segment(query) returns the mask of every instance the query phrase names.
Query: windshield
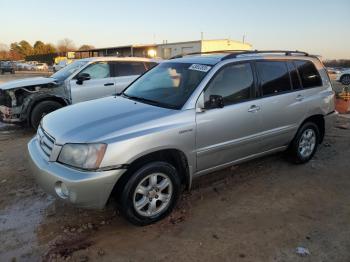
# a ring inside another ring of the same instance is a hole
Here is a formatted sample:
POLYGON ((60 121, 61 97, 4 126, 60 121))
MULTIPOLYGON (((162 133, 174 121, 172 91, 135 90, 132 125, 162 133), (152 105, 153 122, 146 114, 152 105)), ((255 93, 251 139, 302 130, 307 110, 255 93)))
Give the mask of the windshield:
POLYGON ((132 99, 158 106, 177 109, 181 108, 211 68, 211 66, 198 64, 182 63, 173 63, 169 62, 167 63, 162 63, 146 73, 138 79, 124 91, 123 95, 132 99))
POLYGON ((66 79, 80 68, 89 62, 86 61, 76 61, 72 63, 63 68, 51 76, 52 77, 61 81, 63 81, 66 79))

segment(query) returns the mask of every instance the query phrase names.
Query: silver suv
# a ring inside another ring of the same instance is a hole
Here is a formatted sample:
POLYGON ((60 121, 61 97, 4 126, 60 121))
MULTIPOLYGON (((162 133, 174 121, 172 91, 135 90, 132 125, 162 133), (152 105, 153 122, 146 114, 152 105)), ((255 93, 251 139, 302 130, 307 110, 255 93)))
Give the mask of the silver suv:
POLYGON ((327 72, 318 58, 302 52, 280 51, 247 51, 239 52, 191 55, 166 61, 141 76, 119 95, 87 102, 63 108, 44 117, 37 134, 28 145, 34 175, 39 184, 48 192, 81 207, 90 208, 103 208, 112 194, 117 197, 122 214, 131 222, 138 225, 146 225, 164 218, 174 207, 182 188, 190 188, 194 178, 239 163, 269 154, 287 150, 295 163, 305 163, 313 157, 336 113, 334 107, 334 94, 327 72))

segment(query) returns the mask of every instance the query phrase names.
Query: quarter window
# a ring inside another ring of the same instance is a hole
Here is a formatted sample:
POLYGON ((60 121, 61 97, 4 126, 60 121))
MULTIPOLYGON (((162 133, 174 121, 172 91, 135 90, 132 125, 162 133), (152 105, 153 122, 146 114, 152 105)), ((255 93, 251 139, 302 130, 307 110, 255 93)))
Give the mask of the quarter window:
POLYGON ((90 65, 79 73, 80 74, 85 73, 89 74, 91 79, 101 79, 110 77, 110 68, 108 63, 106 62, 99 62, 90 65))
POLYGON ((290 82, 289 73, 287 69, 287 66, 285 62, 277 61, 258 61, 256 64, 261 86, 262 94, 264 96, 274 95, 291 90, 291 86, 290 82))
POLYGON ((304 88, 310 88, 315 87, 322 86, 322 81, 320 76, 316 68, 312 62, 308 61, 296 61, 296 65, 300 75, 302 82, 304 88))
POLYGON ((224 67, 214 78, 210 83, 205 93, 205 103, 208 104, 209 102, 210 95, 219 95, 223 97, 224 103, 226 105, 228 105, 244 101, 250 99, 250 90, 254 83, 254 80, 252 70, 250 63, 244 63, 240 64, 234 64, 224 67))

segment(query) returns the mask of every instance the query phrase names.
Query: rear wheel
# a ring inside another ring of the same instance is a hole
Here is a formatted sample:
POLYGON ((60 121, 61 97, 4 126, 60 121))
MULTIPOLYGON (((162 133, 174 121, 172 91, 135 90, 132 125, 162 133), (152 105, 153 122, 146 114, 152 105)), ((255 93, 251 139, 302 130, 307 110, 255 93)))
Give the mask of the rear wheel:
POLYGON ((318 147, 320 139, 320 133, 319 129, 315 123, 311 122, 305 122, 298 131, 297 134, 291 144, 290 149, 290 153, 292 157, 293 162, 300 164, 308 162, 314 155, 318 147))
POLYGON ((121 212, 126 219, 133 224, 141 226, 151 224, 160 220, 168 215, 175 206, 179 196, 181 183, 176 169, 168 163, 164 162, 154 162, 145 165, 140 168, 131 176, 122 189, 121 195, 119 200, 121 212))
POLYGON ((36 105, 32 111, 30 119, 30 123, 33 128, 36 129, 37 129, 39 125, 41 120, 45 115, 50 113, 62 107, 63 106, 59 103, 55 101, 43 101, 36 105))
POLYGON ((350 85, 350 74, 345 74, 347 75, 343 75, 340 80, 343 85, 350 85))

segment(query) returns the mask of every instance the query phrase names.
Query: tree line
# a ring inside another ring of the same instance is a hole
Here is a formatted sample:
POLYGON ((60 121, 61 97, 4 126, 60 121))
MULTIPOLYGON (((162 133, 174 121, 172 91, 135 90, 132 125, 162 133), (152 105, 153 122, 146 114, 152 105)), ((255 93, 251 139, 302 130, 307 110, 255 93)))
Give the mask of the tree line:
MULTIPOLYGON (((0 43, 0 60, 20 60, 24 59, 28 56, 53 54, 64 55, 67 53, 66 52, 77 50, 76 46, 72 40, 66 38, 59 41, 56 45, 49 43, 45 43, 39 40, 32 45, 28 41, 24 40, 18 42, 14 42, 10 44, 10 46, 5 45, 0 43)), ((78 50, 86 50, 94 48, 93 46, 85 44, 79 47, 78 50)))
POLYGON ((339 60, 328 60, 324 62, 325 66, 330 67, 337 67, 350 68, 350 60, 345 59, 341 59, 339 60))

